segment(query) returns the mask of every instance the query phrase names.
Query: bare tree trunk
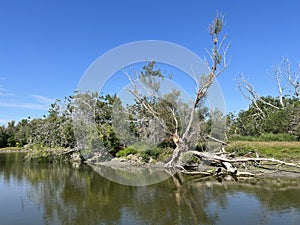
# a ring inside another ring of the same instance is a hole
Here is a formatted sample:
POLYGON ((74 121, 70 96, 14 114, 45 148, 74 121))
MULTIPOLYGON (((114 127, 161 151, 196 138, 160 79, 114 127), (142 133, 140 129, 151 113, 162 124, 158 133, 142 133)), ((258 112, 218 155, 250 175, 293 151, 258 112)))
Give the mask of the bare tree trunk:
POLYGON ((201 101, 206 97, 208 90, 213 83, 217 77, 222 72, 227 68, 227 64, 226 55, 229 45, 225 46, 224 50, 221 50, 225 40, 226 36, 223 37, 219 43, 219 35, 223 27, 224 21, 224 17, 217 15, 212 24, 209 26, 210 30, 210 34, 212 38, 213 46, 211 53, 208 53, 211 59, 211 65, 205 60, 209 72, 205 77, 200 77, 199 82, 195 76, 196 88, 196 96, 190 112, 189 121, 180 139, 178 135, 177 130, 173 137, 173 140, 176 145, 171 160, 165 165, 171 167, 175 165, 182 166, 181 160, 180 158, 181 154, 188 151, 188 142, 193 134, 192 130, 192 126, 194 121, 196 109, 201 101), (222 66, 222 69, 217 67, 222 66))
POLYGON ((188 147, 186 143, 180 139, 176 144, 176 147, 173 152, 171 160, 166 164, 166 168, 167 167, 182 166, 181 158, 180 157, 183 152, 187 152, 188 151, 188 147))

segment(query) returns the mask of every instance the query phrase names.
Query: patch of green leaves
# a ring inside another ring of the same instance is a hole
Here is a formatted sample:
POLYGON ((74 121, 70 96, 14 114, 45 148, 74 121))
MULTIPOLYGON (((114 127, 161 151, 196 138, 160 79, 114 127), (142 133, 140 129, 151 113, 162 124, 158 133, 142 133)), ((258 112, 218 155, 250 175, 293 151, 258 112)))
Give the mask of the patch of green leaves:
POLYGON ((116 157, 125 157, 131 154, 136 154, 137 152, 136 150, 130 147, 129 147, 125 148, 126 149, 119 151, 117 154, 116 152, 116 157))

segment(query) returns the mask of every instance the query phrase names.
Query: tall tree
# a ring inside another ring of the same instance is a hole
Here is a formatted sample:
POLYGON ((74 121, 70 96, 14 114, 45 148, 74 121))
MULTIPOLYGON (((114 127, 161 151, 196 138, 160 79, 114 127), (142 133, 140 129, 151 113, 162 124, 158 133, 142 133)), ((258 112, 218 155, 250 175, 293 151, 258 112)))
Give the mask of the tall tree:
MULTIPOLYGON (((206 59, 205 61, 207 65, 209 73, 200 77, 200 79, 195 78, 196 86, 196 96, 192 103, 188 107, 189 111, 185 115, 186 121, 179 121, 177 114, 177 109, 174 104, 170 104, 163 110, 172 119, 173 127, 174 128, 168 131, 171 132, 173 140, 176 146, 171 159, 165 166, 171 166, 180 165, 181 163, 180 157, 182 153, 189 150, 189 142, 193 140, 197 134, 204 136, 204 134, 199 126, 195 126, 197 119, 197 113, 200 107, 207 95, 209 89, 215 80, 227 66, 226 53, 229 45, 223 46, 227 36, 221 36, 221 32, 224 24, 224 16, 220 15, 217 15, 209 27, 211 37, 213 45, 211 52, 209 54, 211 60, 210 64, 206 59), (185 124, 180 124, 182 122, 185 124)), ((138 103, 154 118, 164 131, 167 131, 168 127, 163 118, 159 116, 160 114, 158 109, 157 109, 144 97, 146 92, 152 99, 155 95, 152 93, 158 93, 160 86, 160 79, 164 79, 164 78, 159 70, 153 70, 153 63, 151 62, 144 68, 145 72, 142 72, 137 78, 141 81, 138 85, 136 77, 125 71, 128 78, 131 82, 133 88, 130 92, 135 98, 138 103)))

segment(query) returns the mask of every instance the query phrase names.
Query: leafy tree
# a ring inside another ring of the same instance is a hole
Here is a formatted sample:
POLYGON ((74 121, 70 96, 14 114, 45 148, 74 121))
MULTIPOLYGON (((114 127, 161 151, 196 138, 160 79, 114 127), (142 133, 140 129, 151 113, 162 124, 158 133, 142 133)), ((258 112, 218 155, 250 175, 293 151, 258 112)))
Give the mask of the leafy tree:
MULTIPOLYGON (((283 101, 284 107, 277 109, 268 105, 263 103, 259 103, 260 110, 252 103, 247 110, 241 110, 237 116, 231 124, 229 131, 230 134, 240 135, 245 136, 258 136, 264 133, 283 134, 291 134, 299 138, 299 125, 300 119, 299 115, 300 109, 300 102, 295 98, 284 98, 283 101), (264 116, 261 115, 262 111, 264 116)), ((273 105, 281 104, 278 98, 269 97, 262 97, 264 101, 273 105)))
POLYGON ((12 121, 8 122, 8 125, 6 129, 7 139, 7 146, 10 147, 14 147, 16 146, 15 131, 16 131, 15 122, 13 119, 12 121))
POLYGON ((1 126, 0 129, 0 146, 1 148, 6 147, 7 147, 7 135, 6 130, 4 126, 1 126))
POLYGON ((29 122, 30 122, 29 119, 23 119, 17 124, 15 134, 16 145, 17 147, 21 147, 27 144, 28 144, 29 139, 31 131, 30 129, 29 122))

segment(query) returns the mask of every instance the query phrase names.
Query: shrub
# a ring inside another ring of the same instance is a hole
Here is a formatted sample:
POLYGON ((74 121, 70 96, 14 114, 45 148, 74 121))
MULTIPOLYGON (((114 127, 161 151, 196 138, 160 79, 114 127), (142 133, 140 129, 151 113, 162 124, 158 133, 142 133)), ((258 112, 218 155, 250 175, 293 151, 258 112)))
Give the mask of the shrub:
POLYGON ((279 142, 288 141, 296 141, 296 138, 293 136, 289 134, 285 133, 279 134, 265 133, 263 134, 259 137, 260 141, 281 141, 279 142))
POLYGON ((187 165, 190 164, 199 163, 199 159, 195 156, 194 155, 193 153, 189 152, 185 152, 184 154, 183 152, 182 158, 182 162, 187 165))
POLYGON ((230 152, 234 152, 237 156, 245 156, 246 154, 251 157, 255 157, 255 154, 256 150, 253 146, 247 145, 234 145, 232 146, 228 146, 226 147, 226 151, 230 152))
POLYGON ((175 148, 176 146, 173 141, 172 139, 166 139, 164 140, 157 145, 158 148, 175 148))
POLYGON ((141 151, 140 154, 142 157, 144 162, 148 162, 150 159, 151 158, 155 159, 157 160, 162 152, 163 152, 163 149, 156 147, 157 148, 150 149, 144 150, 146 151, 141 151))
POLYGON ((230 137, 230 141, 260 141, 264 142, 277 141, 283 142, 284 141, 297 141, 297 138, 294 136, 290 134, 284 133, 277 134, 269 133, 264 133, 259 136, 243 136, 235 135, 230 137))
POLYGON ((168 148, 164 148, 160 150, 162 151, 158 158, 158 160, 162 161, 166 161, 170 160, 170 158, 174 149, 170 147, 166 147, 168 148))
POLYGON ((230 137, 230 141, 258 141, 258 137, 254 136, 243 136, 237 135, 233 135, 230 137))
POLYGON ((125 157, 131 154, 136 154, 137 152, 135 149, 128 147, 126 148, 125 149, 120 151, 117 153, 116 152, 116 157, 125 157))

